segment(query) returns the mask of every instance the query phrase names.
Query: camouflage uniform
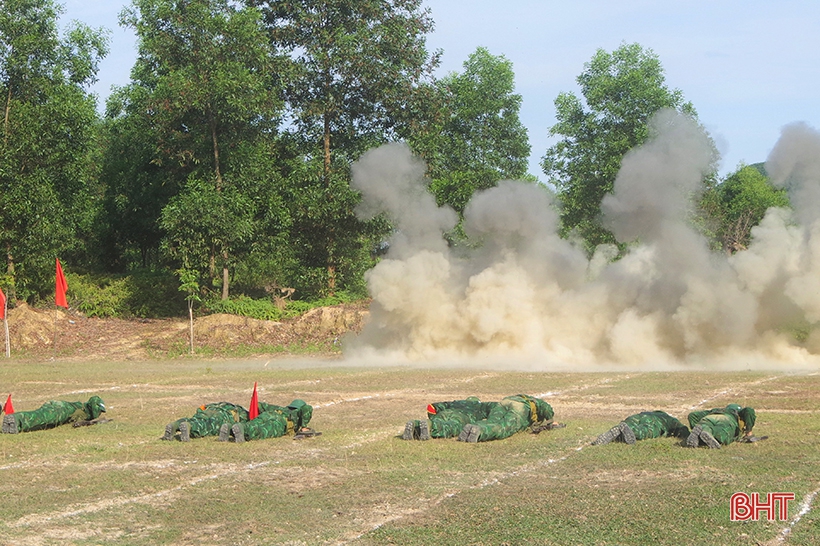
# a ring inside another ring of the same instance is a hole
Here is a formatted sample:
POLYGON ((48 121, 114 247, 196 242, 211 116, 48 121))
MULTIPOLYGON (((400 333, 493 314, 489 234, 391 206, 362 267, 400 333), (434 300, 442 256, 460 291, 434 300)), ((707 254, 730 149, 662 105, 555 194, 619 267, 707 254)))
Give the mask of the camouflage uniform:
POLYGON ((187 441, 191 438, 196 438, 218 435, 223 424, 232 425, 241 421, 247 421, 249 417, 247 410, 241 406, 225 402, 206 404, 198 408, 194 416, 177 420, 167 425, 162 440, 172 440, 179 431, 181 441, 187 441))
POLYGON ((690 430, 677 419, 662 411, 657 410, 638 413, 629 416, 620 423, 608 431, 601 434, 591 445, 601 445, 617 440, 630 444, 634 444, 636 440, 672 436, 684 438, 689 435, 690 430))
POLYGON ((19 412, 8 414, 3 418, 2 433, 10 433, 27 432, 51 428, 68 423, 96 419, 107 410, 100 396, 93 396, 86 402, 49 401, 36 410, 19 412))
POLYGON ((428 405, 428 420, 412 420, 407 422, 402 438, 406 440, 427 440, 431 438, 448 438, 457 437, 465 426, 487 418, 492 408, 499 404, 495 402, 482 402, 476 397, 469 397, 465 400, 458 400, 432 403, 428 405))
POLYGON ((687 439, 687 445, 691 447, 697 447, 702 443, 714 449, 729 444, 745 435, 750 434, 755 424, 756 414, 754 409, 749 407, 742 408, 737 404, 730 404, 723 408, 716 408, 692 412, 688 416, 689 423, 692 428, 692 432, 687 439))
POLYGON ((523 394, 505 397, 502 401, 491 408, 486 419, 482 419, 472 424, 465 425, 458 437, 458 441, 475 442, 482 442, 506 438, 529 427, 542 422, 551 422, 554 415, 552 407, 545 401, 523 394))
POLYGON ((287 434, 300 431, 307 427, 312 417, 312 407, 302 400, 296 399, 286 407, 259 402, 259 415, 252 420, 246 420, 229 426, 223 425, 219 433, 219 441, 227 441, 232 433, 237 444, 248 440, 258 440, 283 436, 287 434))

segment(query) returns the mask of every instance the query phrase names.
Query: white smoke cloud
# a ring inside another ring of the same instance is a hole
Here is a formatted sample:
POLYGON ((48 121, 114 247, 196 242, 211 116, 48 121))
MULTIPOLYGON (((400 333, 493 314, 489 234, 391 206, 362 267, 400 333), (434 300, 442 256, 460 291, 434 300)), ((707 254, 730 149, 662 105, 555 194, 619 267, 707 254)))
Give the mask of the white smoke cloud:
POLYGON ((346 346, 348 356, 375 354, 410 360, 486 361, 508 366, 523 362, 536 369, 570 369, 620 366, 644 368, 732 363, 743 367, 760 363, 817 366, 820 334, 796 341, 795 327, 820 321, 820 198, 820 147, 820 134, 805 125, 786 126, 766 165, 775 182, 788 186, 796 212, 773 208, 753 231, 749 248, 730 257, 710 251, 706 241, 687 221, 693 198, 714 161, 710 140, 694 122, 671 111, 662 111, 651 121, 651 139, 625 156, 612 193, 602 203, 603 220, 620 241, 629 243, 629 253, 613 263, 614 246, 601 246, 590 260, 581 249, 557 235, 558 215, 550 193, 542 185, 504 180, 495 187, 476 194, 464 211, 464 230, 473 245, 454 253, 441 235, 456 225, 457 215, 450 209, 437 207, 425 184, 423 165, 404 144, 391 144, 368 152, 353 167, 353 186, 362 193, 361 216, 387 213, 397 228, 386 257, 366 275, 372 299, 371 318, 361 335, 346 346))

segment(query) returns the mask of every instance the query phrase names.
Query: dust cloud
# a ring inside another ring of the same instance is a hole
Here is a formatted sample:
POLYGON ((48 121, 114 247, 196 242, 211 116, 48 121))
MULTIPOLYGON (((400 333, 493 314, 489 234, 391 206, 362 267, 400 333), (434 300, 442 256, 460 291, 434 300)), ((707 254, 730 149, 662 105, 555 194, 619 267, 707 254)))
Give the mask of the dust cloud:
POLYGON ((438 207, 424 180, 425 166, 404 144, 389 144, 365 153, 352 167, 352 186, 363 195, 358 213, 363 219, 385 212, 396 227, 386 257, 366 274, 372 300, 370 319, 360 336, 347 341, 345 355, 362 361, 461 364, 536 370, 621 369, 761 368, 818 369, 820 362, 820 329, 810 330, 809 325, 820 321, 820 133, 803 124, 787 125, 765 164, 774 184, 787 187, 795 210, 771 209, 753 232, 750 247, 731 256, 709 250, 706 239, 691 226, 692 203, 703 176, 716 161, 708 137, 694 122, 671 111, 661 111, 651 122, 651 139, 625 156, 613 190, 602 202, 602 222, 630 248, 624 257, 614 262, 615 247, 601 245, 590 259, 576 243, 558 236, 558 208, 549 191, 538 185, 508 180, 475 195, 464 211, 464 229, 471 244, 450 247, 442 234, 456 226, 457 214, 448 207, 438 207))

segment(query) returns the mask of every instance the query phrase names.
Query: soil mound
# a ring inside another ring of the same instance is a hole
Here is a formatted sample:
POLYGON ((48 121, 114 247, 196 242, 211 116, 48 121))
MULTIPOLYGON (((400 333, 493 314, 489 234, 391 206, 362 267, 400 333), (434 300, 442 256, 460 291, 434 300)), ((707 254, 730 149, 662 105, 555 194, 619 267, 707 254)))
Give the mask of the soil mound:
MULTIPOLYGON (((184 319, 139 319, 131 320, 88 318, 74 311, 33 309, 23 302, 8 311, 9 337, 13 356, 56 359, 100 359, 123 360, 145 359, 186 353, 189 342, 189 322, 184 319)), ((194 347, 210 347, 215 353, 238 346, 259 347, 261 353, 276 345, 286 350, 292 347, 308 345, 331 348, 341 335, 351 331, 360 332, 369 314, 367 301, 314 309, 299 318, 280 322, 260 320, 228 314, 215 314, 194 319, 194 347)))

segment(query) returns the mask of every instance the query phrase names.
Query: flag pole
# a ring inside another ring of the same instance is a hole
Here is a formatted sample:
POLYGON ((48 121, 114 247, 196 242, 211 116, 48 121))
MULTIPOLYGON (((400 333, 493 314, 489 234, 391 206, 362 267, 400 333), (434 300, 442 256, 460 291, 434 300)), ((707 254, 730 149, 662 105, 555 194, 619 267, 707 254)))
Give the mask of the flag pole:
POLYGON ((10 343, 9 330, 7 316, 7 302, 4 297, 3 308, 3 318, 5 337, 5 348, 6 358, 10 358, 10 343))
POLYGON ((2 318, 4 326, 5 338, 5 347, 6 357, 10 359, 10 346, 9 331, 7 319, 7 313, 8 309, 7 304, 7 299, 5 294, 0 287, 0 304, 2 307, 0 310, 0 318, 2 318))

